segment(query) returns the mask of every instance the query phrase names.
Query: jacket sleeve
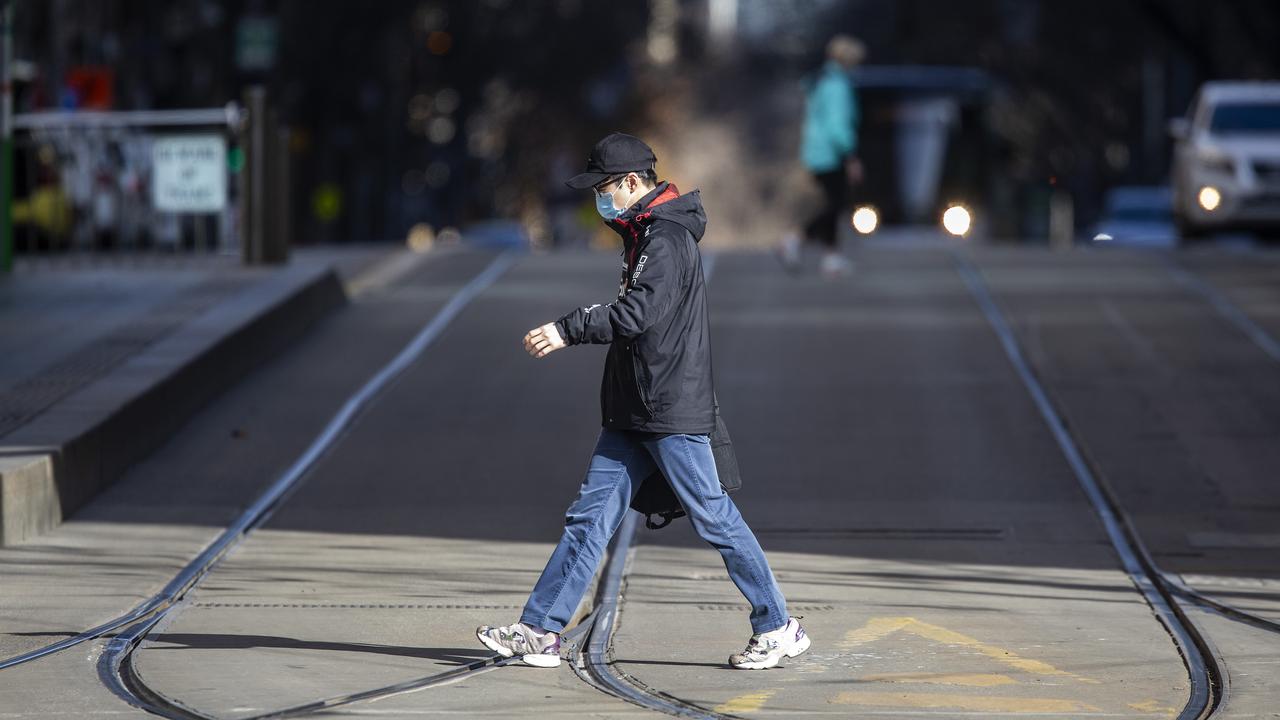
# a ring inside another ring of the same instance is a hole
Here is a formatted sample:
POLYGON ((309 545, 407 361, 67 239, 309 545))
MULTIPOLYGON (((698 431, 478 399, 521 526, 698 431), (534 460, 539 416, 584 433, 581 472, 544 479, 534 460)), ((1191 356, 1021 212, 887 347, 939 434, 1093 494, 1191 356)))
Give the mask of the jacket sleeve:
POLYGON ((567 344, 574 345, 583 343, 608 344, 619 338, 632 338, 638 336, 667 314, 682 293, 688 264, 683 258, 683 249, 679 245, 681 239, 664 233, 655 233, 646 246, 640 250, 635 269, 627 280, 629 288, 622 297, 612 303, 576 309, 557 321, 557 327, 567 344))

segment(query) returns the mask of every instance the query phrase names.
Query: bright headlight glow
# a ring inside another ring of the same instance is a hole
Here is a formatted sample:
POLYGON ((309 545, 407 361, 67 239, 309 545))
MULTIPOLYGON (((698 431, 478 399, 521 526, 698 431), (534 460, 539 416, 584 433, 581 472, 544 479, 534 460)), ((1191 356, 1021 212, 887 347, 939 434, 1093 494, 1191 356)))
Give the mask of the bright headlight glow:
POLYGON ((1199 204, 1205 211, 1212 212, 1220 206, 1221 200, 1221 195, 1218 189, 1212 186, 1205 186, 1200 189, 1197 198, 1199 204))
POLYGON ((878 225, 878 214, 875 208, 870 206, 861 206, 856 209, 852 216, 852 226, 859 234, 868 235, 875 231, 878 225))
POLYGON ((955 204, 947 208, 942 217, 942 224, 944 229, 949 233, 955 236, 963 236, 968 233, 971 228, 972 222, 972 217, 970 211, 962 205, 955 204))

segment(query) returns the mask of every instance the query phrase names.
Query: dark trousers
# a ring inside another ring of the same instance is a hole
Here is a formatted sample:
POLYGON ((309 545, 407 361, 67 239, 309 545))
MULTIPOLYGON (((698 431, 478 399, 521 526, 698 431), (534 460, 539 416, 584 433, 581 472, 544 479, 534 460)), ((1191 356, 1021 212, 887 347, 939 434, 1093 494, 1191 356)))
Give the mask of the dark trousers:
POLYGON ((824 198, 821 210, 805 225, 805 236, 832 250, 836 249, 839 224, 843 219, 843 211, 846 205, 849 188, 847 177, 843 167, 828 172, 814 173, 813 177, 821 187, 824 198))

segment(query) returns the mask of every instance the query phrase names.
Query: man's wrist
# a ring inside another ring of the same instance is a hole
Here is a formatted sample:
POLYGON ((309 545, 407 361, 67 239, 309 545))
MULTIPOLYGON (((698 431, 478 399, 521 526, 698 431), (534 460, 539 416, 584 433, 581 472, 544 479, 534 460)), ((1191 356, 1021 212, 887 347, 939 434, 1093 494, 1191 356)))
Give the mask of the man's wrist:
POLYGON ((564 318, 562 318, 551 323, 555 328, 561 339, 564 343, 567 346, 575 344, 571 339, 567 330, 567 325, 564 318))

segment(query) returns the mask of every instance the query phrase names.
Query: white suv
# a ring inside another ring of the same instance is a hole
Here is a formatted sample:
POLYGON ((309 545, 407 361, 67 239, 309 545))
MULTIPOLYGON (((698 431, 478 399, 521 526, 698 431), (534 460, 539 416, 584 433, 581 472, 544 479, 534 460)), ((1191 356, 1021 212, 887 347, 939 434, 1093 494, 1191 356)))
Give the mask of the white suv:
POLYGON ((1210 230, 1227 228, 1280 229, 1280 82, 1215 82, 1204 83, 1193 102, 1187 117, 1170 121, 1170 132, 1175 139, 1172 174, 1173 204, 1175 218, 1183 235, 1191 238, 1210 230))

